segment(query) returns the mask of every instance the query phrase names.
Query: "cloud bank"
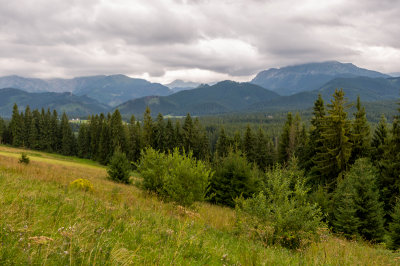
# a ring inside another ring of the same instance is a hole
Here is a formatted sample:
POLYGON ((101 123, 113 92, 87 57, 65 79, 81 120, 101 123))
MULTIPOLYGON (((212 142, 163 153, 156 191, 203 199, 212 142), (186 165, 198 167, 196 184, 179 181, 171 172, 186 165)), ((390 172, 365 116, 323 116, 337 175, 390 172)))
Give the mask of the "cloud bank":
POLYGON ((292 64, 331 60, 354 63, 359 66, 385 72, 398 72, 400 67, 400 3, 396 0, 325 1, 313 0, 298 1, 288 0, 223 0, 219 1, 203 0, 87 0, 83 1, 75 0, 26 0, 10 1, 0 0, 0 76, 15 74, 30 77, 49 78, 121 73, 134 77, 142 77, 154 81, 167 83, 177 78, 199 82, 207 82, 224 79, 248 80, 260 70, 292 64))

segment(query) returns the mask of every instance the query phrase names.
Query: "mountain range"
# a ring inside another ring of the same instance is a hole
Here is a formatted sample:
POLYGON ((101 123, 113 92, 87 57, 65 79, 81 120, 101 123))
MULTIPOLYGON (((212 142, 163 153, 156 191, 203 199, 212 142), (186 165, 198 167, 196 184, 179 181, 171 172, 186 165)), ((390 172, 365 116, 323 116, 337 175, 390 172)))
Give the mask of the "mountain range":
POLYGON ((50 92, 31 93, 19 89, 11 88, 0 89, 0 116, 5 117, 10 117, 11 115, 14 103, 18 105, 20 111, 24 111, 25 107, 29 105, 32 111, 34 109, 48 108, 57 110, 58 113, 66 112, 71 117, 83 117, 97 113, 106 112, 111 108, 108 106, 100 103, 93 99, 86 96, 77 96, 69 92, 60 93, 50 92))
POLYGON ((158 83, 152 83, 143 79, 131 78, 124 75, 97 75, 99 76, 78 77, 71 79, 47 79, 25 78, 17 76, 12 76, 0 77, 0 88, 16 88, 30 92, 71 92, 79 96, 85 95, 96 100, 101 103, 111 106, 115 106, 127 100, 150 95, 168 95, 173 92, 167 87, 158 83))
MULTIPOLYGON (((311 107, 320 93, 327 102, 336 88, 343 88, 349 101, 354 101, 358 95, 363 102, 377 102, 392 101, 400 96, 400 77, 394 77, 374 71, 360 68, 352 64, 329 61, 331 62, 314 63, 271 69, 260 72, 251 82, 240 83, 231 81, 224 81, 211 85, 188 82, 177 80, 165 86, 157 83, 152 83, 142 79, 135 79, 122 75, 80 77, 72 79, 53 79, 47 80, 23 78, 16 76, 11 76, 0 78, 0 88, 6 86, 24 90, 29 92, 21 91, 10 93, 11 89, 1 92, 1 109, 6 109, 15 102, 40 107, 51 107, 60 110, 67 110, 67 113, 81 116, 106 110, 110 111, 117 108, 126 116, 131 114, 142 115, 146 106, 150 106, 153 114, 161 113, 165 115, 184 115, 188 113, 195 115, 206 115, 239 112, 301 110, 311 107), (59 91, 45 94, 47 90, 59 91), (59 93, 63 91, 70 91, 70 93, 59 93)), ((0 115, 8 113, 2 111, 0 115)))
POLYGON ((327 61, 329 62, 315 63, 311 63, 299 65, 283 67, 278 69, 274 68, 259 72, 251 82, 267 89, 274 91, 283 96, 290 95, 305 91, 310 91, 318 89, 326 83, 336 78, 345 78, 361 76, 375 78, 387 78, 391 76, 378 72, 360 68, 350 63, 342 63, 335 61, 327 61))

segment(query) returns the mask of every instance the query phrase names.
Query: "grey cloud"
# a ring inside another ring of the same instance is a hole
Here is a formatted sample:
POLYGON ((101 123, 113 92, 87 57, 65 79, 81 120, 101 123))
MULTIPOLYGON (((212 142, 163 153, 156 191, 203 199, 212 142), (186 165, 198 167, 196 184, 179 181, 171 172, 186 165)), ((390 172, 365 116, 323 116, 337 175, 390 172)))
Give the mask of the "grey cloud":
POLYGON ((396 56, 377 71, 396 71, 400 70, 400 3, 394 0, 336 1, 306 1, 307 5, 294 0, 273 1, 251 0, 231 0, 213 1, 203 0, 113 1, 87 0, 83 1, 47 0, 32 1, 28 0, 8 1, 1 0, 0 17, 0 75, 17 74, 28 76, 44 76, 49 75, 72 76, 119 73, 137 75, 147 73, 152 77, 161 77, 170 70, 189 69, 200 69, 237 76, 247 76, 266 68, 313 61, 334 60, 361 62, 363 67, 375 68, 381 54, 368 54, 369 49, 389 49, 396 56), (10 68, 3 62, 11 62, 10 68))

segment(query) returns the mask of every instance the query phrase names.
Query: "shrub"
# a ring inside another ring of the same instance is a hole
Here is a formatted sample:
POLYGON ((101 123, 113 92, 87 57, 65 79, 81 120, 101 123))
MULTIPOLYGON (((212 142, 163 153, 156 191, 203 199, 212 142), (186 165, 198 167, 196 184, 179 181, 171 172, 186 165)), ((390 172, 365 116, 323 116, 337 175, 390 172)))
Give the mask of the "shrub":
POLYGON ((279 166, 277 166, 266 173, 265 186, 262 192, 246 200, 242 199, 238 200, 236 208, 238 220, 239 229, 243 232, 249 233, 267 244, 277 244, 291 249, 300 248, 306 246, 318 237, 317 230, 321 223, 321 213, 319 207, 315 204, 310 204, 307 200, 307 192, 310 190, 306 187, 304 177, 294 169, 285 169, 279 166))
POLYGON ((186 154, 180 154, 178 149, 174 149, 173 153, 167 154, 158 152, 151 148, 149 148, 142 152, 142 155, 138 169, 143 179, 141 186, 146 189, 157 192, 158 194, 178 203, 185 206, 190 206, 196 201, 200 201, 204 200, 205 194, 209 179, 211 175, 211 171, 204 163, 193 158, 192 153, 186 154))
POLYGON ((165 179, 171 166, 171 156, 167 156, 166 154, 158 152, 151 148, 142 151, 141 155, 141 159, 137 169, 140 173, 142 177, 141 187, 144 189, 156 192, 160 194, 164 194, 163 188, 165 179))
POLYGON ((28 156, 24 151, 21 155, 20 160, 19 158, 19 163, 28 164, 30 163, 30 160, 28 156))
POLYGON ((343 233, 346 237, 357 236, 361 236, 366 239, 379 241, 383 239, 384 231, 384 215, 383 206, 379 199, 379 191, 376 184, 377 176, 377 171, 373 166, 369 160, 364 158, 357 160, 348 173, 346 173, 344 179, 340 181, 333 197, 333 223, 335 231, 343 233))
POLYGON ((163 188, 170 199, 184 206, 190 206, 196 201, 203 201, 205 197, 206 191, 212 171, 200 160, 194 159, 191 151, 188 155, 184 154, 182 156, 176 148, 170 156, 171 165, 168 175, 165 176, 163 188))
POLYGON ((220 158, 215 167, 215 173, 210 181, 210 184, 208 193, 210 201, 214 203, 226 205, 232 207, 236 206, 234 200, 239 197, 247 198, 252 196, 257 191, 258 170, 252 166, 240 152, 234 152, 231 150, 226 157, 220 158))
POLYGON ((131 168, 130 163, 127 158, 125 154, 117 150, 113 155, 108 166, 107 172, 109 176, 109 180, 110 179, 117 182, 126 183, 126 184, 130 183, 130 174, 131 168))
POLYGON ((72 181, 69 186, 73 188, 75 188, 89 192, 93 191, 93 185, 89 180, 85 179, 77 179, 73 181, 72 181))
POLYGON ((391 215, 392 221, 389 225, 389 233, 388 231, 390 243, 389 244, 389 248, 396 250, 396 249, 400 249, 400 199, 398 199, 393 211, 391 215))

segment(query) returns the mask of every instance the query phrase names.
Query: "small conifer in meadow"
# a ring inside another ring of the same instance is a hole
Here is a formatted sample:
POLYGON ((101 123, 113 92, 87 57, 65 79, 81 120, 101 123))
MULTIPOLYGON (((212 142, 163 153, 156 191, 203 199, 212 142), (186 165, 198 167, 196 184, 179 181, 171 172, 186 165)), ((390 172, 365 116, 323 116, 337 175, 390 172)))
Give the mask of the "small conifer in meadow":
POLYGON ((131 166, 125 154, 117 150, 112 157, 108 166, 107 172, 111 180, 122 183, 126 183, 126 184, 130 183, 130 176, 131 166))
POLYGON ((19 158, 19 163, 25 164, 29 164, 30 162, 30 160, 28 156, 24 151, 21 155, 20 160, 19 158))

